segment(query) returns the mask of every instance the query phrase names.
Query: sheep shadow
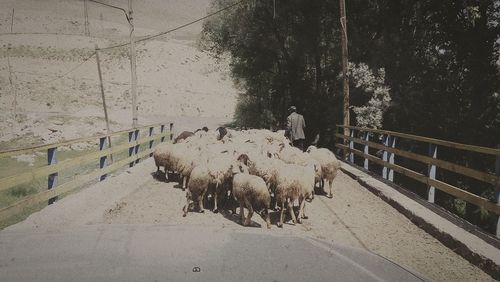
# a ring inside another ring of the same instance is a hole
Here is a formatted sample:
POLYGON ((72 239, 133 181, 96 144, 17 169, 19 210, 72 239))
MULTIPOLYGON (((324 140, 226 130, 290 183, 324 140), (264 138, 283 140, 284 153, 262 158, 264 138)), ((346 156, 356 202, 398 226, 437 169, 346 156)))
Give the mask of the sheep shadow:
MULTIPOLYGON (((233 214, 232 211, 226 210, 221 210, 220 213, 224 218, 233 222, 241 226, 243 226, 243 224, 241 220, 241 217, 239 213, 239 206, 236 211, 237 212, 233 214)), ((262 225, 252 220, 251 221, 250 225, 244 226, 245 227, 258 228, 262 228, 262 225)), ((255 212, 252 218, 256 216, 260 216, 255 212)))
POLYGON ((154 171, 156 172, 151 172, 150 174, 153 178, 154 179, 157 181, 162 182, 168 182, 167 177, 166 179, 165 174, 160 171, 154 171))
POLYGON ((179 184, 180 180, 180 176, 176 173, 172 172, 168 172, 167 174, 167 178, 164 173, 165 172, 160 171, 156 171, 149 174, 154 178, 152 179, 154 179, 158 181, 168 183, 172 182, 176 183, 178 183, 173 186, 175 188, 182 188, 181 184, 179 184))
MULTIPOLYGON (((240 208, 237 206, 236 213, 233 214, 232 211, 224 209, 219 212, 224 218, 233 222, 243 227, 242 221, 241 223, 240 208)), ((279 222, 280 218, 280 211, 269 210, 270 222, 272 227, 276 228, 279 222)), ((287 210, 284 215, 284 220, 283 225, 293 225, 291 218, 287 210)), ((263 228, 262 224, 257 223, 252 219, 250 225, 244 227, 263 228)), ((260 213, 254 211, 253 219, 255 216, 260 217, 260 213)), ((294 208, 297 217, 298 213, 298 207, 294 208)), ((245 216, 248 214, 248 210, 245 208, 245 216)))

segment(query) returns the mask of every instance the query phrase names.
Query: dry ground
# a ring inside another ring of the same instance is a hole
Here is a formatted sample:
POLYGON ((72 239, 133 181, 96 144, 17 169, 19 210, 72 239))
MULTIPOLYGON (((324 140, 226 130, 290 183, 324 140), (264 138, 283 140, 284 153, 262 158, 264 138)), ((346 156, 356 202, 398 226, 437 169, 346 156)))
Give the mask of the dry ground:
MULTIPOLYGON (((306 212, 309 217, 303 224, 293 225, 285 224, 283 230, 276 227, 277 214, 272 214, 273 232, 310 236, 371 251, 437 281, 490 281, 492 278, 453 252, 427 233, 420 229, 387 204, 361 186, 347 175, 340 173, 334 182, 335 194, 333 200, 319 195, 306 206, 306 212)), ((254 227, 243 227, 238 222, 238 216, 229 213, 215 214, 210 211, 203 213, 189 213, 187 217, 182 217, 182 208, 185 203, 185 193, 173 183, 167 183, 156 180, 152 175, 155 170, 153 162, 149 159, 124 173, 92 186, 78 193, 67 197, 37 213, 33 214, 25 221, 9 227, 10 230, 25 230, 32 231, 61 230, 65 228, 89 224, 148 224, 171 225, 203 225, 233 229, 260 228, 265 225, 262 219, 257 215, 252 218, 254 227)))
MULTIPOLYGON (((90 36, 84 36, 83 1, 65 0, 15 0, 0 0, 0 95, 0 150, 22 147, 33 144, 52 143, 106 132, 95 56, 85 61, 94 51, 95 46, 104 47, 128 41, 129 27, 121 11, 108 8, 89 3, 90 36)), ((193 130, 190 120, 195 118, 226 123, 232 119, 238 90, 234 87, 226 60, 217 60, 197 47, 197 39, 201 31, 201 22, 162 37, 137 44, 138 111, 139 125, 174 122, 178 130, 193 130)), ((132 115, 130 84, 131 77, 128 46, 99 52, 100 56, 104 89, 112 132, 132 127, 132 115)), ((138 38, 170 29, 206 15, 210 0, 145 0, 134 2, 135 34, 138 38)), ((120 7, 127 7, 127 1, 105 1, 120 7)), ((207 124, 211 129, 216 125, 207 124)))

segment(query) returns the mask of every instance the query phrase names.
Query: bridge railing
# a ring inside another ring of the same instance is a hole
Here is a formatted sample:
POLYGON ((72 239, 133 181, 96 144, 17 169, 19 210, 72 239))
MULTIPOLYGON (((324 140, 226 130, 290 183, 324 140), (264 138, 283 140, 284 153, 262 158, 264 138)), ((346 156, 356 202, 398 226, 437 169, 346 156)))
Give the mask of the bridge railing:
POLYGON ((173 123, 150 125, 101 135, 70 140, 54 144, 42 145, 4 151, 0 151, 0 223, 7 221, 36 207, 40 208, 43 203, 52 204, 58 197, 93 181, 104 181, 110 173, 127 166, 132 167, 142 159, 152 156, 155 146, 164 141, 173 139, 173 123), (28 156, 32 163, 16 160, 20 158, 25 158, 28 156), (74 150, 75 146, 80 148, 74 150))
MULTIPOLYGON (((361 157, 363 167, 369 171, 370 163, 382 166, 382 177, 389 181, 394 182, 394 172, 426 185, 427 189, 425 193, 429 202, 435 203, 436 189, 457 198, 480 207, 498 216, 500 215, 500 150, 491 148, 463 144, 442 140, 390 131, 349 126, 337 125, 337 132, 335 136, 343 141, 335 144, 337 148, 344 150, 348 162, 355 163, 355 156, 361 157), (438 168, 462 177, 481 182, 481 187, 488 186, 494 188, 495 200, 489 199, 453 185, 442 179, 437 179, 437 172, 438 168), (481 154, 482 158, 492 160, 486 163, 493 164, 489 172, 472 168, 467 165, 459 164, 451 160, 439 159, 438 151, 450 153, 450 149, 454 149, 453 154, 465 154, 470 153, 481 154), (415 161, 426 166, 424 170, 418 169, 418 165, 409 166, 407 160, 415 161), (397 146, 397 143, 404 144, 410 143, 419 145, 405 146, 397 146), (406 150, 402 147, 415 148, 420 146, 420 150, 406 150), (413 151, 427 151, 428 154, 417 153, 413 151), (344 135, 344 129, 348 130, 349 136, 344 135), (427 150, 421 146, 428 146, 427 150)), ((500 218, 497 216, 496 236, 500 238, 500 218)))

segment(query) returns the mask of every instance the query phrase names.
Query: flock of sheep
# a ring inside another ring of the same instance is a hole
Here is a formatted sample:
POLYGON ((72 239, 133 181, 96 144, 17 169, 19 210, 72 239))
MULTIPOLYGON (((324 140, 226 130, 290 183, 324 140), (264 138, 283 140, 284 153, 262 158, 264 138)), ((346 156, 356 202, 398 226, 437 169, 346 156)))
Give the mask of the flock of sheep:
POLYGON ((269 209, 280 210, 280 219, 277 225, 282 228, 285 209, 289 211, 293 224, 307 218, 304 212, 305 202, 313 200, 316 184, 323 192, 325 181, 328 182, 329 190, 327 196, 332 197, 332 183, 341 164, 330 150, 311 146, 304 152, 292 146, 283 131, 273 132, 266 130, 247 130, 239 131, 222 128, 212 131, 200 130, 194 133, 183 131, 173 143, 163 143, 157 146, 153 154, 158 174, 162 166, 167 180, 169 171, 179 173, 182 190, 187 189, 187 202, 183 209, 183 217, 192 209, 203 213, 205 196, 211 195, 214 202, 214 213, 223 208, 230 209, 235 215, 237 203, 240 208, 241 223, 246 226, 250 224, 254 211, 260 214, 270 229, 269 209), (299 203, 298 216, 296 216, 293 208, 295 203, 299 203), (248 209, 248 216, 244 217, 244 208, 248 209))

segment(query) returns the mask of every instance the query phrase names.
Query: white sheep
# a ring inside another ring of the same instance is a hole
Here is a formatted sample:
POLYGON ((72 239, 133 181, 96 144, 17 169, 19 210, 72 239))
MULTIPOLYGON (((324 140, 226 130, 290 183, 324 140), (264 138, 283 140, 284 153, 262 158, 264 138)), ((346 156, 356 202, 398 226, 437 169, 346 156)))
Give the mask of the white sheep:
POLYGON ((183 218, 187 215, 190 205, 191 200, 195 206, 197 206, 199 212, 202 213, 204 212, 203 207, 203 203, 204 197, 210 183, 210 179, 209 172, 207 167, 202 165, 198 165, 191 171, 190 180, 188 184, 186 195, 186 204, 183 208, 183 218))
POLYGON ((154 150, 153 155, 154 160, 157 167, 157 173, 161 172, 160 171, 160 167, 164 167, 165 180, 166 179, 168 179, 168 171, 172 171, 173 169, 172 164, 170 159, 171 153, 173 149, 173 144, 169 143, 162 143, 158 145, 157 145, 154 150))
POLYGON ((219 195, 225 195, 229 191, 225 189, 225 183, 232 177, 231 170, 231 166, 234 161, 234 156, 228 153, 219 154, 209 159, 207 166, 209 173, 210 179, 210 183, 215 185, 215 191, 213 192, 214 200, 214 213, 217 213, 219 210, 219 195))
POLYGON ((283 164, 278 167, 276 191, 275 193, 278 203, 281 207, 280 220, 277 226, 282 228, 284 216, 285 202, 288 202, 288 209, 294 225, 296 222, 301 223, 301 218, 305 218, 304 211, 305 204, 304 200, 313 193, 314 185, 314 169, 310 166, 306 167, 294 164, 283 164), (299 202, 299 219, 296 218, 293 209, 293 205, 296 200, 299 202))
POLYGON ((271 227, 269 212, 271 198, 264 180, 260 177, 248 174, 248 169, 241 163, 237 163, 232 166, 233 178, 233 195, 236 201, 238 201, 240 208, 241 223, 245 226, 250 225, 252 216, 254 211, 260 214, 265 221, 268 229, 271 227), (245 220, 244 212, 244 208, 248 208, 248 214, 245 220))
MULTIPOLYGON (((321 182, 323 173, 321 163, 309 154, 303 152, 299 149, 295 147, 289 145, 285 143, 281 143, 280 148, 277 155, 279 159, 283 160, 286 163, 291 164, 295 164, 303 166, 312 166, 315 173, 315 184, 319 182, 321 187, 321 182)), ((314 193, 312 193, 311 198, 314 198, 314 193)))
POLYGON ((327 179, 329 186, 329 192, 328 197, 331 198, 333 197, 332 190, 333 181, 337 174, 338 170, 341 166, 340 162, 331 151, 325 148, 317 148, 314 146, 309 146, 307 150, 311 157, 315 159, 320 163, 322 171, 322 175, 321 188, 324 189, 324 180, 327 179))

